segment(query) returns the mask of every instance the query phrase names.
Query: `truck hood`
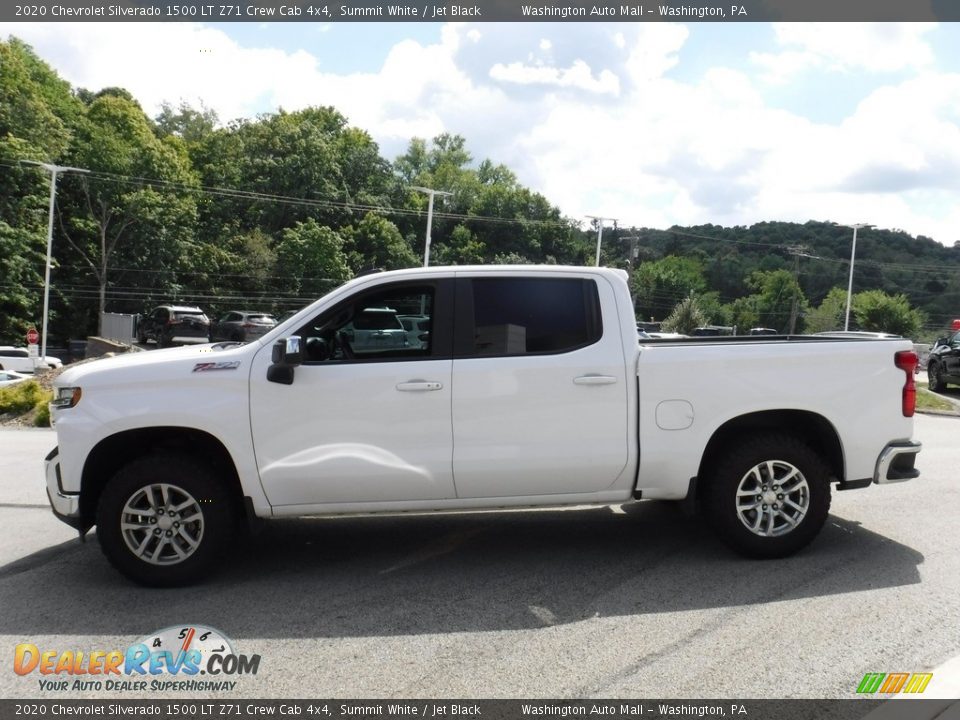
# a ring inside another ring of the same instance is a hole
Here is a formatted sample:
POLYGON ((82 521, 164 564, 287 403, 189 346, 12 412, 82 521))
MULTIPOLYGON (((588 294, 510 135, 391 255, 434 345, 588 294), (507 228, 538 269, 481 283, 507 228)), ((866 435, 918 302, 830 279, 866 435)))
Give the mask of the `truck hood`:
POLYGON ((262 345, 258 341, 241 345, 230 343, 215 343, 127 353, 73 366, 60 374, 54 382, 54 386, 83 386, 107 384, 119 381, 126 381, 135 377, 146 383, 178 376, 184 377, 196 372, 240 370, 262 345))

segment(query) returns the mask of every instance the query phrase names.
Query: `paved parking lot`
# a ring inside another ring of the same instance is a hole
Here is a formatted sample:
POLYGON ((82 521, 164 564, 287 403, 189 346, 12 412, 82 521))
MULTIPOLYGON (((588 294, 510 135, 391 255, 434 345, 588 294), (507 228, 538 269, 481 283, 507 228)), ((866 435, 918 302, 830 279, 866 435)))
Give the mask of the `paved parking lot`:
MULTIPOLYGON (((647 503, 615 509, 273 522, 250 542, 238 541, 235 557, 203 586, 176 590, 148 590, 130 584, 107 565, 92 534, 84 545, 43 507, 39 461, 56 440, 50 431, 0 430, 0 647, 11 657, 15 644, 29 641, 50 649, 102 650, 124 648, 150 632, 176 624, 207 624, 232 637, 239 652, 261 654, 260 673, 239 679, 235 695, 243 697, 749 697, 852 697, 865 672, 930 672, 960 653, 960 564, 955 527, 960 508, 955 469, 960 465, 960 418, 917 417, 923 478, 909 483, 835 494, 828 526, 811 548, 792 559, 762 562, 742 560, 724 549, 695 521, 668 504, 647 503)), ((38 690, 37 677, 18 677, 8 668, 0 672, 0 697, 52 697, 38 690)), ((949 693, 950 671, 937 670, 927 694, 949 693)), ((70 693, 70 697, 104 697, 102 692, 70 693)))

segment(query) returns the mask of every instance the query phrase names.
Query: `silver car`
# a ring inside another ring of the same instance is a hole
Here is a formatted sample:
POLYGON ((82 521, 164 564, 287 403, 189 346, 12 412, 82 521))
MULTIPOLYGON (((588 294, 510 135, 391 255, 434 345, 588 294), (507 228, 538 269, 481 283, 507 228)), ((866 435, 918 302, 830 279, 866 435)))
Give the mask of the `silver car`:
POLYGON ((277 321, 271 314, 260 311, 230 311, 223 315, 219 320, 212 324, 210 336, 211 341, 229 341, 246 342, 261 337, 276 325, 277 321))

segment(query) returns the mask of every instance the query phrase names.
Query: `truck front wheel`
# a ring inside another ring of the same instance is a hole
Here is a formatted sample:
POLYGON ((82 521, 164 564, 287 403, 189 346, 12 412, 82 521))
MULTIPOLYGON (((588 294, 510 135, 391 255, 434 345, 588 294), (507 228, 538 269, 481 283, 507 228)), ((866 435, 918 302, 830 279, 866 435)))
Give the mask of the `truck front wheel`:
POLYGON ((745 556, 761 558, 777 558, 791 555, 811 542, 822 528, 830 508, 830 471, 826 464, 816 452, 800 440, 786 434, 770 433, 755 436, 737 445, 721 457, 705 488, 704 508, 713 527, 724 542, 745 556))
POLYGON ((223 482, 204 464, 189 456, 156 454, 134 460, 117 472, 104 489, 97 508, 97 534, 102 550, 113 566, 129 578, 143 585, 162 587, 184 585, 202 580, 212 573, 234 534, 235 514, 231 497, 223 482))

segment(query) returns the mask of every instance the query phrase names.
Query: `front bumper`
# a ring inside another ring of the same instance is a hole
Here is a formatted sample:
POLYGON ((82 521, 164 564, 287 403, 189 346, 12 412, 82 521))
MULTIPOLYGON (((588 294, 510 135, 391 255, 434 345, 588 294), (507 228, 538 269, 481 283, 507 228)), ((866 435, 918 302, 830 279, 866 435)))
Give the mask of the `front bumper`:
POLYGON ((55 447, 45 458, 45 470, 46 488, 53 512, 57 518, 76 529, 80 529, 83 524, 80 511, 80 493, 68 493, 63 490, 60 471, 59 447, 55 447))
POLYGON ((905 481, 916 478, 921 474, 915 467, 915 460, 922 447, 921 443, 909 441, 898 441, 887 445, 878 458, 873 478, 873 482, 877 484, 886 484, 905 481))

